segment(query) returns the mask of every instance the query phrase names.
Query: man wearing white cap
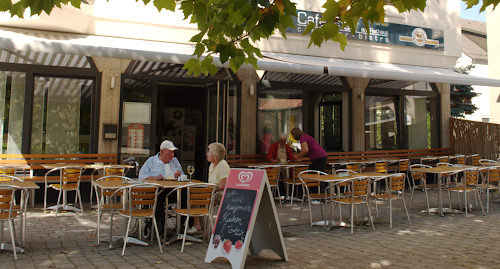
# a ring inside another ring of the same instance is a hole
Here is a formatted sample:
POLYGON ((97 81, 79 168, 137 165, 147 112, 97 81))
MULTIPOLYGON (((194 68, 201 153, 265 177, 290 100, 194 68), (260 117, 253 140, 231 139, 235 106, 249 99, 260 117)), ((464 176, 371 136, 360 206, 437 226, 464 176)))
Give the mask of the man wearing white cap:
POLYGON ((159 153, 147 159, 139 172, 139 179, 144 180, 173 180, 181 175, 185 175, 178 160, 174 155, 176 150, 178 150, 170 140, 166 140, 161 143, 159 153))

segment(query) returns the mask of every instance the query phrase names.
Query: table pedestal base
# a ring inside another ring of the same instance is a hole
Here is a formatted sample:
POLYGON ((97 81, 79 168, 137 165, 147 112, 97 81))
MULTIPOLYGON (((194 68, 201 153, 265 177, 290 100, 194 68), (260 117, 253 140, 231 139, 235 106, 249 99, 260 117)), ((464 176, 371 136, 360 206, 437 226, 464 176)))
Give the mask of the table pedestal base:
POLYGON ((443 208, 441 209, 441 213, 439 213, 439 208, 430 208, 429 211, 427 209, 421 210, 421 213, 432 213, 441 214, 439 215, 444 216, 444 213, 454 213, 452 214, 460 213, 460 210, 456 209, 447 208, 443 208))
MULTIPOLYGON (((5 251, 13 251, 13 246, 11 244, 5 243, 0 243, 0 250, 5 251)), ((25 253, 25 250, 22 248, 16 246, 15 249, 16 247, 16 252, 21 253, 25 253)))
MULTIPOLYGON (((123 241, 124 237, 122 236, 113 236, 111 242, 109 237, 101 239, 101 242, 110 243, 110 249, 113 249, 115 245, 123 245, 123 241)), ((127 239, 127 243, 129 243, 139 245, 147 246, 150 245, 146 242, 140 240, 133 237, 128 237, 127 239)))
POLYGON ((59 206, 59 212, 66 211, 73 211, 81 213, 81 210, 75 207, 68 205, 58 205, 60 206, 54 205, 56 206, 52 206, 48 207, 49 210, 56 211, 59 206))
POLYGON ((320 221, 312 223, 312 226, 325 226, 325 222, 326 224, 327 230, 330 230, 330 222, 331 224, 331 227, 349 227, 351 226, 349 222, 338 221, 334 221, 331 223, 331 221, 330 220, 326 220, 324 221, 320 221))
MULTIPOLYGON (((185 235, 181 233, 177 233, 171 238, 166 240, 165 244, 168 245, 178 240, 183 240, 184 236, 185 235)), ((202 239, 197 238, 191 235, 186 234, 186 241, 199 242, 197 243, 202 242, 202 239)))

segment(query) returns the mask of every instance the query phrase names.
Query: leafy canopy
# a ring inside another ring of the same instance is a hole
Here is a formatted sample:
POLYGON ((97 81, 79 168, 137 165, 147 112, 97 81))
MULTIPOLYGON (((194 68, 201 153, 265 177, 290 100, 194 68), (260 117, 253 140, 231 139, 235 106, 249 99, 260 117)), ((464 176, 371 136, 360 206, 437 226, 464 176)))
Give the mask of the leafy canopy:
MULTIPOLYGON (((173 11, 179 9, 183 12, 184 18, 197 25, 199 33, 192 37, 191 41, 195 43, 196 48, 192 58, 183 67, 197 76, 201 73, 215 75, 219 69, 213 64, 213 55, 219 55, 221 63, 228 62, 228 66, 235 72, 244 64, 250 64, 257 69, 257 57, 262 57, 260 50, 254 46, 254 42, 267 38, 278 30, 286 40, 286 27, 294 27, 292 16, 296 16, 296 4, 288 0, 141 0, 145 4, 152 2, 159 12, 163 9, 173 11)), ((338 31, 342 28, 350 27, 353 35, 360 17, 362 18, 367 30, 372 23, 380 23, 384 24, 386 0, 326 0, 322 20, 322 26, 316 28, 316 24, 312 22, 307 26, 304 35, 312 31, 309 46, 314 45, 320 47, 322 43, 331 40, 339 43, 343 51, 347 43, 347 38, 338 31)), ((0 11, 9 11, 11 15, 22 18, 25 10, 30 7, 31 16, 40 14, 44 12, 48 14, 56 7, 69 4, 79 9, 81 0, 20 0, 13 4, 11 0, 0 0, 0 11)), ((426 6, 426 0, 388 0, 401 13, 413 10, 423 12, 426 6)), ((483 0, 482 11, 489 5, 496 6, 500 0, 483 0)), ((478 4, 480 0, 464 0, 469 8, 478 4)))

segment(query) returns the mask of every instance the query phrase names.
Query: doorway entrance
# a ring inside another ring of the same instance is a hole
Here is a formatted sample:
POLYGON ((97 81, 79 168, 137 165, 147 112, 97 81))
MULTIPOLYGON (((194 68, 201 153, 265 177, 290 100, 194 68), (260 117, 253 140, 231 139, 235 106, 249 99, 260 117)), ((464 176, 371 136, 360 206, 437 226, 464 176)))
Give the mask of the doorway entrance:
POLYGON ((147 64, 132 63, 129 70, 132 74, 124 74, 122 81, 122 105, 120 135, 120 161, 133 156, 141 166, 151 156, 157 154, 161 142, 165 140, 171 140, 178 149, 176 155, 183 168, 184 173, 187 174, 187 165, 195 165, 195 171, 191 178, 207 181, 209 164, 206 160, 206 153, 209 143, 219 142, 225 145, 228 151, 236 155, 240 147, 236 142, 239 138, 239 83, 226 68, 220 68, 218 74, 212 77, 205 77, 201 75, 195 78, 187 76, 181 65, 166 64, 158 65, 155 70, 161 69, 170 71, 164 74, 152 75, 135 75, 139 73, 151 73, 145 66, 157 66, 147 64))

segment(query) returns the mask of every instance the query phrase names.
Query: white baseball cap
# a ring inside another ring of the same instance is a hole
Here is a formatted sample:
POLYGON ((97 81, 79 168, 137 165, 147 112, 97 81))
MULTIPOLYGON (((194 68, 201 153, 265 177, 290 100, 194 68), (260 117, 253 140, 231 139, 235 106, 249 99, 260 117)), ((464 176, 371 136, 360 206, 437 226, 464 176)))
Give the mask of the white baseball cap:
POLYGON ((178 150, 178 148, 174 146, 173 142, 169 140, 166 140, 162 142, 160 146, 160 150, 164 149, 173 150, 178 150))

